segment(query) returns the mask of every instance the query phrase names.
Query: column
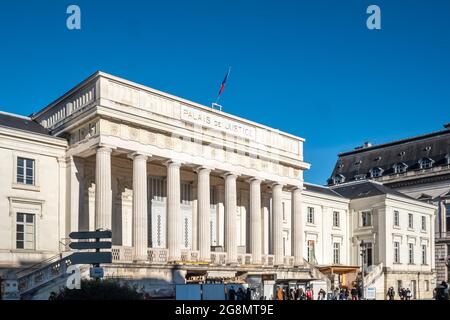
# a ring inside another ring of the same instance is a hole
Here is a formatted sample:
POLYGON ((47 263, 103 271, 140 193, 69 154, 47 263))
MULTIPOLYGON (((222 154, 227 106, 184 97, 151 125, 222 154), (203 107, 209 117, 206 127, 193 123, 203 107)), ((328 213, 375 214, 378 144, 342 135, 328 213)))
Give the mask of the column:
POLYGON ((283 221, 282 212, 282 190, 283 186, 277 183, 272 186, 273 208, 273 220, 272 239, 273 243, 272 245, 274 257, 274 265, 281 265, 284 263, 283 248, 283 230, 282 225, 283 221))
POLYGON ((261 191, 260 187, 261 183, 261 180, 255 179, 251 179, 250 182, 250 252, 252 255, 252 262, 255 264, 260 264, 261 262, 262 245, 261 226, 261 191))
POLYGON ((98 147, 96 154, 96 166, 95 189, 95 229, 104 229, 111 230, 112 220, 112 200, 111 177, 111 157, 112 149, 108 147, 98 147))
POLYGON ((224 175, 225 183, 225 218, 224 216, 225 223, 225 250, 227 254, 228 263, 237 263, 237 246, 236 215, 236 182, 237 176, 232 173, 228 173, 224 175))
POLYGON ((167 237, 168 257, 168 261, 177 261, 181 260, 181 234, 182 230, 181 225, 180 191, 180 168, 181 164, 173 161, 166 162, 167 170, 167 237))
POLYGON ((134 255, 134 260, 139 261, 147 261, 148 257, 148 224, 147 220, 148 215, 147 208, 147 156, 140 154, 132 154, 133 162, 133 237, 134 255))
POLYGON ((211 246, 210 239, 210 174, 211 170, 203 167, 197 170, 198 178, 198 186, 197 190, 198 198, 198 244, 200 261, 210 261, 210 250, 211 246))
POLYGON ((304 264, 303 255, 304 238, 303 233, 303 220, 301 206, 301 198, 302 188, 298 187, 293 190, 291 195, 292 203, 292 228, 293 242, 292 240, 293 250, 292 254, 294 257, 294 266, 300 266, 304 264))

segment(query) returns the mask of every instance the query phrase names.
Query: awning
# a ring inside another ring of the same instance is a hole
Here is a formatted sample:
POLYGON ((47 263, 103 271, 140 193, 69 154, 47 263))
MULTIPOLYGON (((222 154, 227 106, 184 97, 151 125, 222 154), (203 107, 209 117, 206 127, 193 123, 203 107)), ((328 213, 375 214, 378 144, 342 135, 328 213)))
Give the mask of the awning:
POLYGON ((359 266, 353 266, 335 265, 331 265, 329 266, 324 266, 318 267, 319 271, 325 274, 343 274, 359 272, 360 268, 359 266))

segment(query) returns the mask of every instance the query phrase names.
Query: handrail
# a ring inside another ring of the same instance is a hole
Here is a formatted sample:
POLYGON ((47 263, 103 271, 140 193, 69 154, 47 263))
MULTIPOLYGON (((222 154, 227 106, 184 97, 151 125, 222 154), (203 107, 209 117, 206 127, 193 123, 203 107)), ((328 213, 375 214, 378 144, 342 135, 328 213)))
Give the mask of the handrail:
POLYGON ((23 273, 29 270, 31 270, 30 274, 31 273, 36 270, 41 268, 38 267, 42 265, 47 265, 53 262, 63 259, 63 252, 59 253, 59 254, 46 259, 35 264, 15 272, 15 276, 16 274, 17 278, 22 277, 28 275, 26 274, 21 275, 21 273, 23 273))

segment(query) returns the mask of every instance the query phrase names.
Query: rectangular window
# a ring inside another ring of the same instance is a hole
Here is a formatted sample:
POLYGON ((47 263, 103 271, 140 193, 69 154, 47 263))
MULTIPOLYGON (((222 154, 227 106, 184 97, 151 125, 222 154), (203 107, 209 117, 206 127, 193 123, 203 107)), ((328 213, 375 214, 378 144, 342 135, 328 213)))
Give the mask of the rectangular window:
POLYGON ((413 214, 409 213, 411 214, 408 214, 408 228, 413 229, 414 227, 413 218, 413 214))
POLYGON ((370 211, 366 211, 361 213, 362 222, 362 226, 365 227, 372 226, 372 215, 370 211))
POLYGON ((422 231, 426 231, 427 229, 426 222, 426 218, 427 217, 423 216, 421 218, 421 229, 422 231))
POLYGON ((35 219, 33 214, 17 213, 16 222, 16 248, 20 249, 35 250, 35 219))
POLYGON ((398 242, 394 242, 394 263, 400 263, 400 243, 398 242))
POLYGON ((427 247, 426 245, 422 245, 422 264, 425 265, 427 264, 427 247))
POLYGON ((307 214, 307 223, 314 224, 314 208, 312 207, 308 207, 307 214))
POLYGON ((34 178, 35 166, 35 161, 32 159, 28 159, 20 157, 18 157, 17 160, 17 183, 30 185, 34 185, 35 177, 34 178))
POLYGON ((409 257, 409 264, 414 264, 414 245, 413 243, 409 243, 408 245, 409 257))
POLYGON ((446 210, 446 230, 447 232, 450 231, 450 204, 446 204, 445 208, 446 210))
POLYGON ((365 244, 364 253, 364 265, 367 267, 369 267, 373 265, 373 247, 372 242, 369 242, 365 244))
POLYGON ((425 291, 430 291, 430 289, 429 280, 425 280, 425 291))
POLYGON ((339 212, 335 211, 333 213, 333 227, 340 227, 340 216, 339 212))
POLYGON ((400 226, 399 215, 399 211, 394 211, 394 226, 398 227, 400 226))
POLYGON ((286 219, 285 208, 285 202, 282 202, 282 211, 283 221, 287 220, 286 219))
POLYGON ((340 243, 333 243, 333 263, 336 264, 340 264, 340 243))

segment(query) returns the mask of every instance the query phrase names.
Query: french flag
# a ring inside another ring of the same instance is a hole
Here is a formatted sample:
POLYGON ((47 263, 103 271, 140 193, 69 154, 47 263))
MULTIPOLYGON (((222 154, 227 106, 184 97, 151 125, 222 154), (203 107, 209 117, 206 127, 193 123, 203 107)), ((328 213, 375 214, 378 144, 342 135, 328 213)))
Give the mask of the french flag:
POLYGON ((225 85, 227 81, 228 77, 230 73, 231 68, 230 67, 224 79, 221 84, 221 85, 217 98, 221 97, 220 96, 223 92, 225 88, 225 85))

